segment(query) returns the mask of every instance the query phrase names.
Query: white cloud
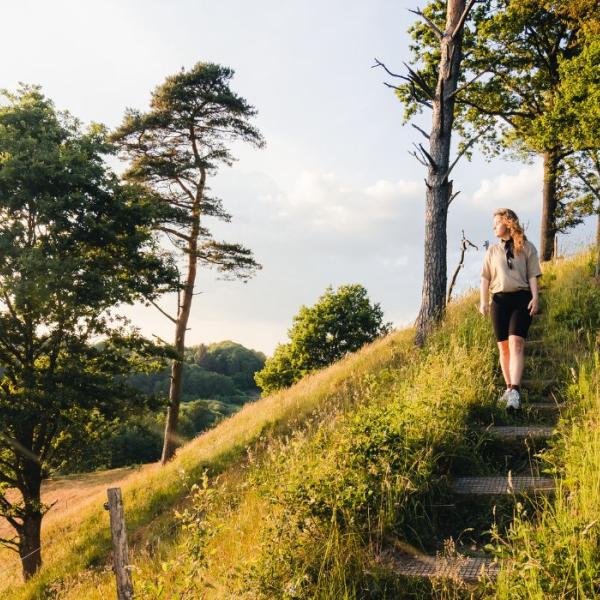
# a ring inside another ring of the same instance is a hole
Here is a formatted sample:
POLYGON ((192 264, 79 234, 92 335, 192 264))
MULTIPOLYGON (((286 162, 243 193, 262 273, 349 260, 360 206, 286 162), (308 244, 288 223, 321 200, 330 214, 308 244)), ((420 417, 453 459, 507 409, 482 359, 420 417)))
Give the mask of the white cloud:
POLYGON ((414 207, 419 198, 419 184, 414 181, 400 181, 379 180, 373 184, 365 187, 349 184, 343 181, 333 172, 317 172, 304 170, 288 190, 275 193, 271 191, 261 196, 261 202, 265 205, 269 205, 272 212, 269 218, 279 222, 280 226, 284 225, 318 234, 340 237, 352 236, 364 234, 370 237, 380 228, 392 221, 396 221, 414 214, 414 207))
POLYGON ((543 170, 542 165, 539 161, 532 165, 523 166, 515 175, 501 174, 491 179, 483 179, 479 187, 473 194, 470 200, 471 205, 483 211, 488 212, 500 207, 510 207, 518 214, 539 211, 541 203, 541 194, 543 183, 543 170))

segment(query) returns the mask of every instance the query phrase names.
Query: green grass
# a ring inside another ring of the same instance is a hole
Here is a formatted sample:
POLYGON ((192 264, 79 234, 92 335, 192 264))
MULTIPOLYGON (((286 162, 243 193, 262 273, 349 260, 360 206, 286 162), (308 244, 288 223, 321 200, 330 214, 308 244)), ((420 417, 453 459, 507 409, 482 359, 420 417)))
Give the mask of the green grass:
POLYGON ((539 519, 532 522, 519 506, 510 531, 505 535, 496 537, 496 550, 499 556, 507 559, 494 589, 488 591, 490 598, 567 599, 600 598, 600 337, 598 331, 600 324, 600 284, 589 278, 591 267, 590 257, 583 254, 575 264, 563 265, 552 272, 554 292, 549 316, 555 335, 562 336, 562 347, 568 374, 563 379, 558 395, 568 408, 559 422, 559 436, 544 457, 550 466, 549 471, 561 479, 557 494, 539 507, 539 519))
MULTIPOLYGON (((476 312, 477 294, 471 291, 451 304, 444 322, 422 351, 414 349, 412 328, 396 331, 286 390, 250 404, 180 450, 174 462, 133 479, 123 489, 137 598, 451 598, 468 597, 469 591, 445 581, 433 584, 402 579, 376 560, 380 543, 387 541, 431 552, 443 545, 440 524, 444 517, 434 505, 445 497, 449 477, 456 473, 485 472, 492 467, 471 427, 490 411, 499 390, 497 354, 489 322, 476 312)), ((555 372, 566 377, 561 391, 573 407, 561 420, 559 440, 543 458, 564 477, 569 490, 547 505, 538 520, 519 512, 511 529, 495 531, 497 551, 517 559, 501 573, 497 588, 481 587, 480 592, 501 597, 579 597, 575 594, 548 596, 547 589, 582 590, 580 597, 590 597, 596 574, 597 523, 593 523, 600 506, 600 440, 596 428, 600 414, 597 386, 597 340, 589 335, 598 328, 600 293, 588 276, 590 253, 583 252, 572 259, 544 267, 544 328, 554 342, 549 349, 561 366, 555 372), (574 530, 586 541, 585 550, 568 553, 574 530), (570 516, 575 529, 565 526, 573 508, 572 489, 578 489, 576 517, 570 516), (573 361, 588 354, 585 370, 573 361), (576 555, 576 576, 566 565, 576 555), (552 565, 551 589, 546 573, 552 565)), ((99 504, 69 523, 55 524, 44 533, 44 568, 30 583, 3 592, 7 598, 107 598, 116 594, 109 564, 108 518, 99 504)), ((472 517, 486 519, 486 507, 472 517)))

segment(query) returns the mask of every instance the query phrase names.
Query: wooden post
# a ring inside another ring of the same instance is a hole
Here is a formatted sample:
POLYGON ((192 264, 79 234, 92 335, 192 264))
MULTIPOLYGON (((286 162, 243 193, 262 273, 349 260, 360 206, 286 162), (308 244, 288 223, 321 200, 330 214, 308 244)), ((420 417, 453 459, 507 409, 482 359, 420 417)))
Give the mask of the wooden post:
POLYGON ((130 570, 129 571, 128 553, 128 549, 125 525, 124 514, 121 492, 120 488, 110 488, 107 490, 108 502, 103 506, 109 511, 113 548, 113 569, 116 577, 117 593, 118 600, 133 600, 134 596, 130 570))

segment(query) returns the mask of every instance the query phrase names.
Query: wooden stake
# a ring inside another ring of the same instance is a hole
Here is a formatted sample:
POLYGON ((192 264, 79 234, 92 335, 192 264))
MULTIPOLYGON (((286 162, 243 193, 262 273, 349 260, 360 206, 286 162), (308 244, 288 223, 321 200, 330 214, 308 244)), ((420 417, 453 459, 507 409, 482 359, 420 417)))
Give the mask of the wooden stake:
POLYGON ((133 600, 134 596, 129 563, 128 558, 128 549, 125 525, 124 514, 121 492, 120 488, 111 488, 107 489, 108 501, 104 506, 109 512, 113 547, 113 569, 116 577, 117 593, 118 600, 133 600))

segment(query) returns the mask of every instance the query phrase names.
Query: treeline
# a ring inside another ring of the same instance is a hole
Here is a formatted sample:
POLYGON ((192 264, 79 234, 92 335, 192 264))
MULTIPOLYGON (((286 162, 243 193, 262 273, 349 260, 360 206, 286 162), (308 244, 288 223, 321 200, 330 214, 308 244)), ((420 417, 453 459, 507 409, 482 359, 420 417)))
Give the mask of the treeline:
MULTIPOLYGON (((197 435, 213 427, 223 419, 235 413, 246 403, 258 398, 259 390, 254 380, 254 374, 265 366, 266 356, 261 352, 249 349, 238 343, 228 340, 217 343, 196 345, 186 349, 183 373, 182 403, 179 418, 178 443, 185 443, 197 435)), ((127 383, 149 397, 154 398, 159 405, 157 409, 151 410, 122 419, 115 419, 110 426, 97 432, 76 448, 58 471, 62 474, 120 467, 157 461, 160 457, 164 439, 164 407, 170 386, 171 368, 167 366, 159 371, 152 373, 137 373, 123 377, 127 383)))

